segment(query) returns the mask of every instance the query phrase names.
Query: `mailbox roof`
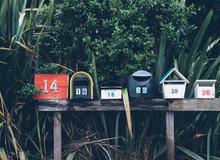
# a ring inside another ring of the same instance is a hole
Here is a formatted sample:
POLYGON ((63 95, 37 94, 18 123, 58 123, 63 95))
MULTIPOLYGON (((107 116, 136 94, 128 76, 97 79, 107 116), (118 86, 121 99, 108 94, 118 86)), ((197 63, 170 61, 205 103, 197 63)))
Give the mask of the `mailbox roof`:
POLYGON ((144 70, 139 70, 135 72, 132 74, 132 76, 137 77, 151 77, 152 75, 152 74, 144 70))
POLYGON ((211 79, 213 80, 209 80, 205 79, 207 80, 203 79, 199 79, 201 80, 196 80, 195 84, 194 82, 194 87, 198 84, 205 84, 203 83, 208 84, 215 84, 217 80, 211 79))
POLYGON ((174 72, 180 79, 185 81, 186 83, 190 83, 189 82, 176 68, 173 68, 171 69, 161 78, 160 83, 161 84, 174 72))

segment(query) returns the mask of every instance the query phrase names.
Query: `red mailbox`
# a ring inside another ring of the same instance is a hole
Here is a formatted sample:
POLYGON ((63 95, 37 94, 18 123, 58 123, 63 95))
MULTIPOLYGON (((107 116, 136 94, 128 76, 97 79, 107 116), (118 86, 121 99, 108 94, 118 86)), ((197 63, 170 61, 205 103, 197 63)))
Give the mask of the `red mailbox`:
POLYGON ((35 74, 34 79, 34 84, 36 88, 36 89, 41 91, 41 94, 37 95, 36 95, 32 98, 37 99, 45 100, 62 99, 68 99, 69 78, 69 75, 65 74, 35 74))

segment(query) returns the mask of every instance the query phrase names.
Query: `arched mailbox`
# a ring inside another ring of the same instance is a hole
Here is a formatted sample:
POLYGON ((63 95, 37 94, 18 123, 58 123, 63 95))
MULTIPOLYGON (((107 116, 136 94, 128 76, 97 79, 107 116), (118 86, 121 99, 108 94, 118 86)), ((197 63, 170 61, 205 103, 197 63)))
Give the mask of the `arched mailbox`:
POLYGON ((155 98, 156 92, 156 86, 153 78, 151 73, 148 72, 143 70, 139 70, 139 71, 134 72, 130 77, 128 81, 128 86, 129 96, 132 98, 139 98, 143 97, 144 98, 155 98))
POLYGON ((93 88, 94 84, 92 79, 91 77, 88 73, 81 71, 79 71, 72 75, 72 76, 70 80, 70 99, 93 99, 93 88))

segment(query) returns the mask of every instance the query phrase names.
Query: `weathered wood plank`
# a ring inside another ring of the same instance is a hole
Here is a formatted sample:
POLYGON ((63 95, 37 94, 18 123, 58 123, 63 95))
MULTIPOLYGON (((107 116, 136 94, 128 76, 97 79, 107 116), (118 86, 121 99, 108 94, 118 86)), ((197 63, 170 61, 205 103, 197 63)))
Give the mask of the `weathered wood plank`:
MULTIPOLYGON (((122 100, 109 100, 89 101, 80 101, 76 102, 68 101, 60 100, 62 101, 39 101, 38 104, 38 110, 41 111, 124 111, 124 105, 122 100)), ((165 111, 168 106, 168 102, 166 100, 160 99, 155 99, 151 100, 144 100, 136 101, 138 100, 133 100, 130 102, 131 106, 131 110, 138 111, 150 110, 161 111, 165 111)))
POLYGON ((169 103, 169 108, 167 108, 171 111, 220 111, 220 99, 185 99, 181 100, 170 100, 169 103))
POLYGON ((61 126, 61 112, 55 112, 54 115, 54 160, 61 160, 62 152, 62 141, 61 126))
POLYGON ((167 160, 175 160, 175 148, 174 133, 174 112, 172 112, 168 111, 167 113, 166 111, 166 133, 167 149, 167 160))
MULTIPOLYGON (((220 111, 220 100, 218 99, 191 99, 171 100, 167 101, 163 99, 150 99, 146 100, 133 100, 130 102, 132 111, 151 111, 149 110, 156 111, 220 111)), ((50 101, 38 101, 38 110, 41 111, 124 111, 124 107, 123 102, 122 100, 108 100, 86 101, 81 101, 75 102, 68 100, 52 100, 50 101)))

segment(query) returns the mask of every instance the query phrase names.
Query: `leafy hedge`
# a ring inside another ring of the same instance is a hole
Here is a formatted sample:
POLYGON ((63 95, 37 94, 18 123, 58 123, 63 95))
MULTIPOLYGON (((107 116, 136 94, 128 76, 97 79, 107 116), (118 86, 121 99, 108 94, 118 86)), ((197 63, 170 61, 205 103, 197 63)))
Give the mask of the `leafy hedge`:
POLYGON ((183 47, 187 44, 187 36, 193 29, 193 25, 190 25, 187 20, 193 14, 193 6, 187 7, 183 3, 170 0, 165 1, 159 0, 140 0, 136 1, 120 0, 91 0, 79 1, 67 0, 62 3, 56 3, 56 9, 52 21, 52 25, 46 29, 42 38, 39 44, 40 52, 42 59, 41 63, 50 62, 58 63, 75 69, 84 70, 88 70, 91 66, 93 54, 95 57, 98 75, 98 79, 102 81, 107 79, 123 81, 127 75, 138 69, 152 70, 152 67, 155 60, 155 52, 157 52, 158 45, 157 43, 163 29, 167 32, 167 36, 173 49, 177 49, 183 47))

